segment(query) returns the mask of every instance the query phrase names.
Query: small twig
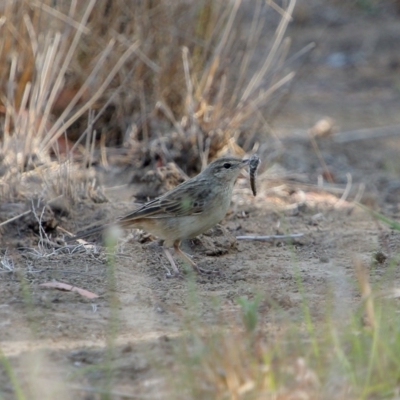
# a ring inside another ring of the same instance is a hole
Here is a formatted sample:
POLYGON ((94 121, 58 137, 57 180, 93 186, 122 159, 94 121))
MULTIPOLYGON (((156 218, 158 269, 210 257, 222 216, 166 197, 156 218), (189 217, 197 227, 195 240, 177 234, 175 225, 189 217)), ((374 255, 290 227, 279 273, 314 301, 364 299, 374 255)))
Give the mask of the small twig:
MULTIPOLYGON (((32 212, 32 208, 31 210, 26 211, 18 215, 0 223, 0 227, 5 225, 13 221, 23 217, 23 216, 28 215, 32 212)), ((50 204, 59 199, 63 197, 63 195, 60 195, 46 203, 49 204, 50 204)))
POLYGON ((102 272, 92 273, 88 273, 79 271, 71 270, 70 270, 50 269, 42 269, 38 270, 28 271, 31 273, 43 273, 56 272, 59 274, 73 274, 83 276, 94 276, 98 277, 102 272))
MULTIPOLYGON (((47 205, 43 205, 42 211, 40 217, 37 215, 35 206, 33 200, 31 201, 32 205, 32 212, 38 224, 39 228, 39 235, 40 239, 38 245, 38 247, 43 254, 46 254, 47 249, 46 251, 44 248, 44 241, 49 242, 51 242, 43 226, 42 219, 43 221, 43 216, 46 209, 47 205)), ((40 201, 38 198, 38 202, 37 207, 39 207, 39 203, 40 201)), ((54 252, 54 248, 53 251, 51 254, 55 253, 54 252)))
POLYGON ((74 237, 74 234, 68 231, 60 226, 57 226, 56 229, 62 232, 67 234, 72 237, 73 235, 74 237))
POLYGON ((279 235, 270 235, 264 236, 252 235, 236 236, 237 241, 238 240, 244 240, 263 241, 282 240, 286 240, 301 237, 305 235, 302 233, 295 233, 297 234, 279 235))
POLYGON ((5 225, 11 222, 23 217, 23 216, 28 215, 33 211, 31 209, 20 214, 5 221, 1 223, 0 222, 0 227, 5 225))

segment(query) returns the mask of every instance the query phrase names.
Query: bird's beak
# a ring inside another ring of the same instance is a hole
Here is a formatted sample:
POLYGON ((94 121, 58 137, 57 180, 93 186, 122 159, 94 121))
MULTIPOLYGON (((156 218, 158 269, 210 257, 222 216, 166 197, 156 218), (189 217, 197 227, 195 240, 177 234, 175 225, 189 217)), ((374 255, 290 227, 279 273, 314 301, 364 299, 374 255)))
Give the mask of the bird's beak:
POLYGON ((242 159, 241 167, 243 168, 249 164, 250 159, 244 159, 243 161, 242 159))

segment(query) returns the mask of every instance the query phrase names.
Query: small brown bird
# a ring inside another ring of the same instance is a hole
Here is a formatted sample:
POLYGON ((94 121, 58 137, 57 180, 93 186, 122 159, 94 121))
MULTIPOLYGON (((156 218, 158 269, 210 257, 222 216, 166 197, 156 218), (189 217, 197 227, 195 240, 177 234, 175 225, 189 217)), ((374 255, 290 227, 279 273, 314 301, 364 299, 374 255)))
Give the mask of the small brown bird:
MULTIPOLYGON (((186 181, 159 197, 146 203, 141 207, 130 213, 118 219, 114 225, 124 228, 133 228, 142 229, 154 235, 164 241, 163 248, 173 270, 174 276, 180 276, 180 272, 167 248, 173 246, 176 253, 189 263, 197 273, 213 273, 199 268, 180 248, 181 240, 193 238, 210 229, 224 218, 230 205, 234 184, 241 170, 250 163, 248 159, 243 160, 233 157, 222 157, 209 164, 206 169, 196 176, 186 181)), ((73 239, 82 238, 103 230, 107 226, 101 226, 79 235, 73 239)))

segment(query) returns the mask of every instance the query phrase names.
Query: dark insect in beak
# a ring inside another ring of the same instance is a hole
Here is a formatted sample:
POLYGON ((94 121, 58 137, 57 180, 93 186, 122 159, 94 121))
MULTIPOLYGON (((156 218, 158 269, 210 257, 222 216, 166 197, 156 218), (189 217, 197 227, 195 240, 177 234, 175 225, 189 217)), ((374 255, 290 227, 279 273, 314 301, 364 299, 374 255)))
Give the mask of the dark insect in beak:
POLYGON ((249 164, 250 181, 250 185, 254 196, 256 196, 257 192, 256 187, 256 175, 258 167, 260 163, 260 161, 259 157, 255 154, 250 157, 248 164, 249 164))

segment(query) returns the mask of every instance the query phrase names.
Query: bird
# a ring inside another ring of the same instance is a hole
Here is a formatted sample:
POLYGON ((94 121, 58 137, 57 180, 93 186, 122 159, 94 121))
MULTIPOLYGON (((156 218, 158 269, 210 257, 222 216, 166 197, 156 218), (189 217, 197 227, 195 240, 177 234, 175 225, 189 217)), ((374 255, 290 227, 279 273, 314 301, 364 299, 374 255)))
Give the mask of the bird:
POLYGON ((192 239, 212 228, 224 218, 230 206, 234 185, 242 169, 249 164, 250 159, 243 159, 231 156, 226 156, 217 159, 212 162, 199 174, 185 181, 164 194, 148 202, 126 215, 119 218, 115 223, 101 226, 71 238, 77 239, 89 236, 111 226, 117 226, 121 228, 134 228, 141 229, 155 236, 163 241, 163 250, 173 270, 173 275, 167 267, 167 277, 181 277, 180 272, 168 248, 173 247, 176 254, 192 266, 195 272, 205 274, 216 272, 202 269, 186 254, 180 248, 181 240, 192 239))

